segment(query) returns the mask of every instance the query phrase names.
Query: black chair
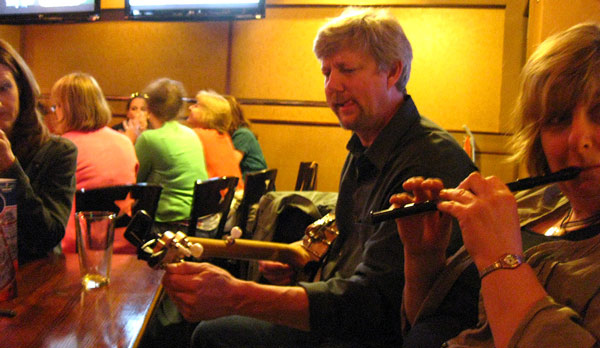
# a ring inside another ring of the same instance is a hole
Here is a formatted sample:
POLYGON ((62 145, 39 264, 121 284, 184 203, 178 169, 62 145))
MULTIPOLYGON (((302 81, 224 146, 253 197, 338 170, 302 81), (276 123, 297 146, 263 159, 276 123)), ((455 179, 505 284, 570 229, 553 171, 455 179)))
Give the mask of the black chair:
POLYGON ((247 227, 250 211, 252 206, 258 203, 261 197, 268 192, 275 190, 275 182, 277 174, 277 169, 266 169, 261 171, 246 174, 244 192, 243 196, 237 211, 236 212, 236 225, 241 228, 245 238, 251 237, 246 235, 248 232, 247 227))
POLYGON ((221 213, 221 215, 216 232, 215 238, 222 238, 227 217, 230 210, 230 206, 233 199, 236 187, 239 179, 236 177, 217 177, 206 180, 197 180, 194 186, 193 201, 190 216, 187 234, 193 237, 196 233, 198 219, 209 216, 214 214, 221 213))
POLYGON ((125 227, 137 211, 144 210, 153 218, 156 212, 162 189, 163 186, 144 183, 136 183, 138 184, 122 185, 91 189, 81 189, 76 191, 75 208, 75 212, 84 211, 110 211, 119 214, 115 223, 115 227, 125 227), (130 209, 131 216, 125 213, 129 213, 130 209))
POLYGON ((310 162, 300 162, 298 174, 295 189, 295 191, 312 191, 316 189, 317 181, 317 177, 318 163, 314 161, 310 162))

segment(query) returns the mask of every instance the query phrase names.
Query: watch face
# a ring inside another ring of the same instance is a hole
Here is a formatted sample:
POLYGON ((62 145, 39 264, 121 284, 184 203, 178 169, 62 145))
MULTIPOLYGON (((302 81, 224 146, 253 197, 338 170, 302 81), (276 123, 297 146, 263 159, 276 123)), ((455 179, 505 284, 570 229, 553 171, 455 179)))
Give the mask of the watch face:
POLYGON ((510 254, 509 254, 504 257, 503 261, 505 264, 507 266, 511 268, 517 267, 517 266, 521 264, 521 260, 514 255, 510 254))

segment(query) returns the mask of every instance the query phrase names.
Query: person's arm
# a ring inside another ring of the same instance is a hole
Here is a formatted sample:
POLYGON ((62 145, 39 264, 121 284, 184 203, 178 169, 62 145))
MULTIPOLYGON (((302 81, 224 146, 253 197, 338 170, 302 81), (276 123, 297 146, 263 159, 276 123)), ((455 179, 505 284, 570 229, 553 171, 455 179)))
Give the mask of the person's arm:
POLYGON ((240 152, 237 156, 241 155, 240 162, 243 172, 256 171, 266 169, 267 165, 259 143, 252 131, 245 127, 242 127, 233 133, 232 140, 233 144, 236 150, 240 152))
POLYGON ((529 265, 525 264, 513 270, 501 270, 495 271, 486 276, 482 280, 481 292, 483 297, 486 314, 494 337, 494 341, 497 348, 507 347, 510 340, 524 319, 531 308, 539 301, 548 295, 540 283, 529 265))
MULTIPOLYGON (((521 234, 515 199, 509 189, 496 177, 484 178, 478 173, 472 174, 455 189, 447 189, 440 192, 441 201, 438 205, 438 210, 452 215, 459 220, 465 246, 473 259, 479 272, 496 262, 501 256, 507 253, 522 255, 521 234)), ((502 269, 494 271, 483 277, 481 291, 488 320, 490 324, 496 347, 500 348, 507 347, 510 339, 535 303, 548 296, 529 265, 523 264, 515 269, 502 269)))
POLYGON ((139 162, 139 166, 137 174, 137 182, 145 182, 150 174, 152 167, 152 160, 151 156, 154 156, 147 133, 144 133, 138 137, 135 143, 135 149, 137 158, 139 162))
MULTIPOLYGON (((403 305, 406 316, 410 324, 414 324, 418 313, 440 271, 444 268, 446 259, 446 252, 449 242, 451 227, 449 216, 443 214, 443 218, 436 212, 402 218, 396 220, 399 235, 404 247, 404 267, 405 285, 403 291, 403 305)), ((404 182, 403 187, 406 192, 392 196, 390 202, 395 207, 401 207, 407 204, 437 199, 440 191, 443 187, 442 180, 432 179, 425 180, 420 177, 414 177, 404 182)))
POLYGON ((234 149, 234 155, 235 161, 239 164, 242 160, 245 154, 241 151, 237 149, 234 149))
POLYGON ((546 297, 537 302, 529 311, 526 317, 510 340, 509 347, 528 347, 535 348, 540 347, 589 348, 598 347, 599 343, 598 336, 598 330, 600 319, 598 315, 600 308, 600 296, 595 292, 591 298, 585 296, 585 312, 580 315, 573 309, 560 304, 550 297, 546 297))
POLYGON ((163 286, 186 320, 191 321, 207 320, 230 315, 239 315, 251 317, 302 330, 309 331, 309 321, 308 298, 304 288, 297 286, 280 286, 259 284, 254 282, 237 279, 224 270, 209 263, 201 263, 185 262, 167 266, 163 282, 163 286))
POLYGON ((44 152, 41 159, 36 156, 36 161, 41 160, 33 164, 28 176, 17 159, 2 175, 17 180, 17 208, 19 239, 19 255, 21 259, 31 256, 40 256, 49 251, 60 242, 64 235, 67 222, 70 213, 75 190, 75 175, 77 155, 77 149, 72 143, 62 138, 59 142, 52 143, 50 148, 44 152))

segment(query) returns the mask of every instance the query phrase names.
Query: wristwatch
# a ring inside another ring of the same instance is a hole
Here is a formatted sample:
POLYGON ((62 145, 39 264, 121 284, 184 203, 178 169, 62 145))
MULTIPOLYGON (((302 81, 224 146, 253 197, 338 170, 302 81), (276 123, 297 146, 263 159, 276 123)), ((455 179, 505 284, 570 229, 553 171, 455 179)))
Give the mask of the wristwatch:
POLYGON ((514 269, 518 267, 523 263, 524 263, 524 259, 522 255, 513 254, 509 253, 505 253, 507 254, 502 255, 498 260, 489 266, 486 267, 480 271, 480 279, 492 272, 501 269, 514 269))

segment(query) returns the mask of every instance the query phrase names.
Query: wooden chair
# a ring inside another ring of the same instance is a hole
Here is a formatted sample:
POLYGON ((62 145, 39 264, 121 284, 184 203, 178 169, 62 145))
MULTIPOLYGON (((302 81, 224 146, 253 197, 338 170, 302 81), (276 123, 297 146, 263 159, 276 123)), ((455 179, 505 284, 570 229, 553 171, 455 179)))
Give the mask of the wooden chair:
POLYGON ((310 162, 300 162, 298 174, 295 189, 295 191, 312 191, 316 189, 317 181, 317 177, 318 163, 314 161, 310 162))
POLYGON ((226 221, 230 210, 230 206, 233 199, 236 187, 239 179, 236 177, 218 177, 205 180, 197 180, 194 187, 193 200, 190 216, 187 234, 193 237, 196 233, 198 219, 215 214, 221 213, 221 215, 217 229, 215 238, 222 238, 226 221))
MULTIPOLYGON (((219 222, 215 233, 210 233, 210 237, 217 239, 223 238, 225 225, 229 214, 231 203, 234 197, 235 190, 239 179, 236 177, 215 177, 203 181, 197 180, 194 186, 193 201, 189 219, 187 233, 188 236, 196 236, 197 227, 197 223, 199 219, 208 217, 220 213, 219 222)), ((234 275, 238 275, 238 271, 239 267, 235 261, 224 259, 210 259, 205 261, 207 261, 226 269, 234 275)))
POLYGON ((247 226, 250 210, 253 205, 258 203, 260 199, 265 193, 275 190, 275 182, 277 174, 277 169, 266 169, 261 171, 246 174, 244 193, 239 207, 236 213, 236 225, 242 229, 243 234, 248 234, 247 226))
POLYGON ((84 211, 111 211, 118 215, 115 225, 115 227, 126 227, 136 211, 145 210, 153 219, 156 212, 162 189, 162 186, 143 183, 136 184, 113 186, 91 189, 81 189, 76 191, 75 208, 75 212, 84 211))
MULTIPOLYGON (((258 206, 260 199, 268 192, 275 190, 275 182, 277 174, 277 169, 267 169, 260 171, 246 174, 244 189, 244 193, 239 206, 236 212, 234 226, 238 226, 242 231, 243 238, 252 238, 251 234, 248 228, 248 224, 251 210, 254 205, 258 206)), ((248 261, 228 260, 224 263, 216 263, 226 269, 240 279, 244 279, 247 277, 248 261)))
MULTIPOLYGON (((144 183, 114 186, 92 189, 81 189, 76 191, 75 208, 75 212, 86 211, 110 211, 118 215, 115 224, 115 230, 113 250, 114 253, 136 253, 136 247, 123 236, 123 232, 135 213, 144 210, 153 220, 157 209, 162 189, 161 185, 151 185, 144 183)), ((68 250, 75 249, 76 237, 68 238, 66 235, 62 242, 64 250, 68 250)))

